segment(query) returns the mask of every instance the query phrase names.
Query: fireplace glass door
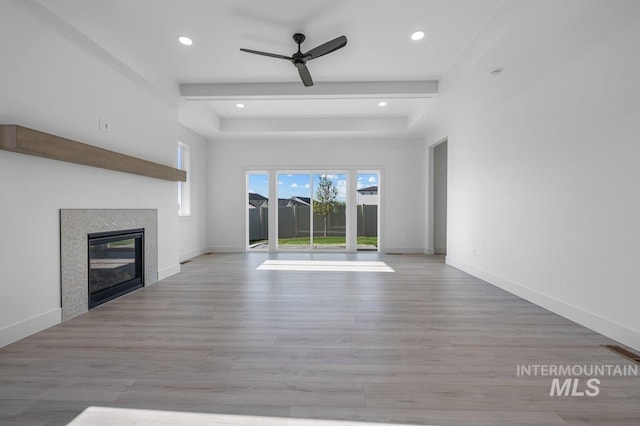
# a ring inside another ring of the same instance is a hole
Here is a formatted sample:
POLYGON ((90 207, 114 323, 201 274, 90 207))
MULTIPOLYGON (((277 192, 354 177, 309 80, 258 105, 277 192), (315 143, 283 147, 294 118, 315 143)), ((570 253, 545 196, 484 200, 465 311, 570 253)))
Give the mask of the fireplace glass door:
POLYGON ((89 234, 89 309, 139 288, 143 287, 144 283, 143 272, 143 255, 144 229, 131 230, 96 234, 89 234))

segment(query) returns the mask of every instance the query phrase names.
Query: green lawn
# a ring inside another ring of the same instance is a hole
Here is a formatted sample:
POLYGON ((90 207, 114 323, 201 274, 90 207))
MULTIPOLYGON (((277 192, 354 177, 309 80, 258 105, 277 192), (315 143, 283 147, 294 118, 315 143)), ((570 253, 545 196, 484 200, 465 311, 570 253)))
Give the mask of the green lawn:
MULTIPOLYGON (((321 245, 342 245, 346 244, 345 237, 335 236, 330 236, 326 237, 314 237, 314 244, 321 245)), ((289 244, 296 245, 307 245, 311 243, 309 237, 298 237, 296 238, 287 238, 279 239, 278 241, 280 245, 285 245, 289 244)), ((377 246, 377 237, 373 237, 357 236, 357 245, 366 245, 377 246)))

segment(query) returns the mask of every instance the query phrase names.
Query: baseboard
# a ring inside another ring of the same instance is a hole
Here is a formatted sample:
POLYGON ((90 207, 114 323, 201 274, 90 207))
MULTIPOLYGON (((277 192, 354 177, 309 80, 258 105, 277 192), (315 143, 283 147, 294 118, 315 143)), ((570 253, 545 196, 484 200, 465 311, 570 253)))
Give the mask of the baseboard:
POLYGON ((43 330, 60 323, 62 319, 62 308, 56 308, 49 311, 16 323, 0 328, 0 348, 17 341, 43 330))
POLYGON ((435 253, 433 248, 428 248, 426 249, 425 249, 423 253, 427 255, 434 255, 435 253))
POLYGON ((163 269, 158 271, 158 281, 162 280, 176 274, 180 272, 180 264, 176 264, 168 268, 163 269))
POLYGON ((199 249, 187 252, 179 255, 179 261, 182 262, 196 257, 209 252, 211 250, 207 247, 204 247, 199 249))
POLYGON ((444 261, 449 265, 465 272, 546 309, 608 337, 636 350, 640 350, 640 331, 627 326, 546 294, 537 291, 495 275, 447 256, 444 261))
POLYGON ((207 252, 218 253, 245 253, 246 249, 241 247, 225 246, 215 246, 213 247, 209 247, 207 251, 207 252))
POLYGON ((389 254, 417 254, 415 253, 424 254, 424 251, 425 253, 424 247, 393 247, 385 246, 384 249, 384 253, 389 254))

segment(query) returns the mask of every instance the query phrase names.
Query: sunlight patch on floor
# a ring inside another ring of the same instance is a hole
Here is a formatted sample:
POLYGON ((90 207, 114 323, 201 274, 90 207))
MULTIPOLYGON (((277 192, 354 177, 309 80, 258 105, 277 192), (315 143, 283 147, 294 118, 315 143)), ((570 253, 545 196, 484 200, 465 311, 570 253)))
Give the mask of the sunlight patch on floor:
POLYGON ((400 426, 409 426, 397 424, 361 422, 337 420, 307 419, 223 414, 167 411, 123 408, 101 407, 92 407, 87 408, 67 425, 70 426, 120 426, 124 425, 147 426, 172 426, 176 425, 187 426, 209 426, 213 425, 232 426, 346 426, 383 426, 387 425, 400 426))
POLYGON ((338 272, 396 272, 384 262, 380 261, 330 261, 308 260, 265 260, 256 270, 298 271, 338 272))

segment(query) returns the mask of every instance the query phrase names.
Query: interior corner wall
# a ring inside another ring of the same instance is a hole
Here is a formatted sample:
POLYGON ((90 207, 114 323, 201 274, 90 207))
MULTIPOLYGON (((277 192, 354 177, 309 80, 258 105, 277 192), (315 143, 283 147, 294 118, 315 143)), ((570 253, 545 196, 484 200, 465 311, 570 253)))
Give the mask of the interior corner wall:
POLYGON ((639 5, 615 12, 609 8, 613 3, 603 2, 603 13, 555 41, 555 46, 546 46, 525 63, 515 63, 497 79, 486 79, 487 60, 471 71, 475 83, 459 82, 465 89, 456 91, 456 84, 438 100, 444 105, 446 119, 431 126, 428 143, 433 144, 447 135, 449 160, 448 263, 640 351, 640 321, 638 271, 640 224, 640 166, 640 119, 640 57, 637 53, 637 42, 640 38, 639 5), (561 55, 556 46, 568 47, 561 55))
MULTIPOLYGON (((159 274, 161 278, 178 271, 178 221, 176 211, 176 183, 36 157, 0 150, 0 182, 2 205, 0 212, 1 235, 0 240, 0 347, 59 322, 61 317, 59 209, 112 208, 150 208, 158 210, 159 274)), ((159 99, 121 75, 11 2, 0 2, 0 50, 3 56, 0 71, 0 124, 16 124, 171 166, 176 165, 177 107, 159 99), (107 120, 110 129, 108 133, 98 130, 98 119, 107 120)))
POLYGON ((301 170, 382 169, 382 238, 384 251, 402 253, 424 253, 425 183, 424 140, 410 139, 301 139, 275 140, 214 140, 209 143, 209 239, 212 250, 223 252, 244 252, 246 248, 245 234, 247 201, 245 173, 249 170, 301 170))
POLYGON ((189 146, 189 170, 187 176, 190 188, 190 199, 191 203, 190 216, 179 216, 179 255, 180 261, 187 260, 207 252, 208 248, 207 221, 208 223, 207 209, 208 165, 208 141, 187 128, 180 126, 178 140, 189 146))

